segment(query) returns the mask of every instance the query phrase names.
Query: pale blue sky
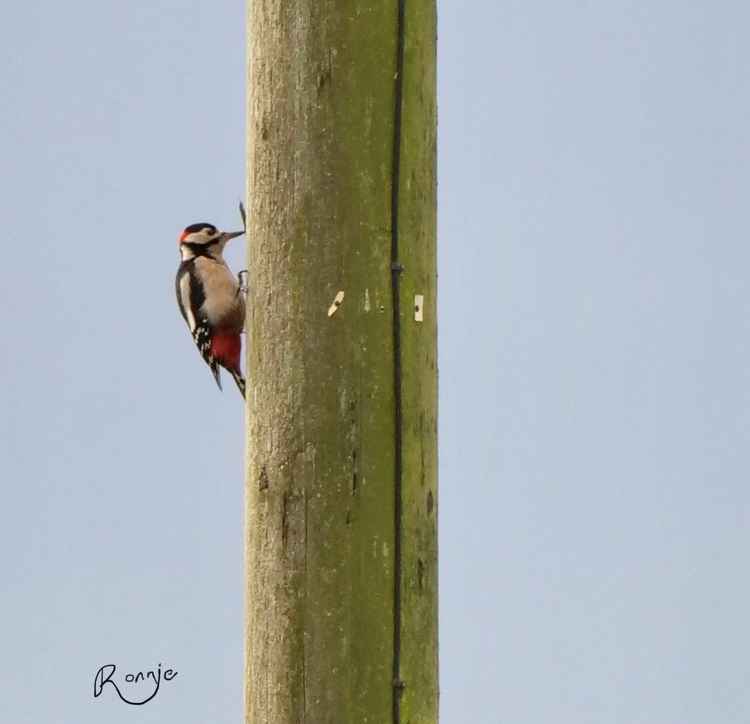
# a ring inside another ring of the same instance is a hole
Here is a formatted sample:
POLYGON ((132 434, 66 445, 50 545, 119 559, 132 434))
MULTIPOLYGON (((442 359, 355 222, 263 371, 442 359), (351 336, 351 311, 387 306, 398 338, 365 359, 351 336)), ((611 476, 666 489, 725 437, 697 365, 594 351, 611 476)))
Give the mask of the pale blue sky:
MULTIPOLYGON (((750 251, 748 247, 750 12, 746 3, 666 0, 559 3, 548 0, 455 2, 439 1, 439 131, 441 702, 443 724, 746 724, 750 721, 747 557, 750 454, 750 251)), ((178 231, 193 220, 235 225, 237 199, 244 187, 244 4, 154 0, 123 3, 26 1, 3 7, 0 126, 4 341, 0 365, 0 463, 4 495, 0 515, 0 721, 19 723, 239 722, 242 696, 242 410, 234 390, 218 393, 187 335, 172 298, 178 231), (105 662, 132 670, 160 663, 180 671, 152 703, 135 710, 107 696, 92 698, 93 674, 105 662)), ((229 257, 239 267, 244 253, 239 244, 229 257)))

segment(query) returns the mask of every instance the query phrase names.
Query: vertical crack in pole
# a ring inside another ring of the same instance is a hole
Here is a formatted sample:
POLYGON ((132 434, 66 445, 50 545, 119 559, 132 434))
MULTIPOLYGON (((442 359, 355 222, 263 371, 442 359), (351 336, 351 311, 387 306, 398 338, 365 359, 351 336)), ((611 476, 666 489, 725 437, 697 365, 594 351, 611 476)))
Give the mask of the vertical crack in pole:
POLYGON ((394 475, 394 598, 392 712, 393 724, 400 724, 400 706, 403 683, 401 679, 401 608, 402 538, 403 527, 402 512, 403 443, 402 418, 402 389, 400 303, 400 274, 403 270, 399 258, 399 209, 401 142, 403 88, 405 0, 398 0, 396 67, 394 97, 394 124, 391 179, 391 266, 393 323, 395 456, 394 475))

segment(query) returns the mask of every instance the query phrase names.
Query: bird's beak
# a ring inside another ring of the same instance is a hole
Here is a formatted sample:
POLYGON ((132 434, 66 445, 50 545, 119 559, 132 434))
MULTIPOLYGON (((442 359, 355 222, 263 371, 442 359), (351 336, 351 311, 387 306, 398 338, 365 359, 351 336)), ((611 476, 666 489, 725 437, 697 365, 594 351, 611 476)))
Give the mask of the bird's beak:
POLYGON ((223 232, 222 237, 225 242, 237 237, 245 233, 243 229, 242 231, 228 232, 223 232))

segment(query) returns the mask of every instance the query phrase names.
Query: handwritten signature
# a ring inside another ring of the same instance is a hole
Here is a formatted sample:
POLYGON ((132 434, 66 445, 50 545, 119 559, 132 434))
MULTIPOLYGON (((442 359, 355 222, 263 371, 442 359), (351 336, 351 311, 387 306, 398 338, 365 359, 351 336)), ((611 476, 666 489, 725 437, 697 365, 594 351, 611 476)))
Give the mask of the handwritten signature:
POLYGON ((152 678, 154 685, 154 690, 148 697, 140 701, 127 699, 123 694, 119 686, 113 678, 117 667, 113 664, 103 665, 97 672, 94 680, 94 698, 99 697, 106 684, 110 684, 115 690, 122 701, 132 705, 143 705, 153 699, 157 694, 160 688, 162 677, 166 681, 170 681, 176 677, 178 673, 170 668, 164 670, 162 675, 161 662, 156 670, 140 671, 134 674, 129 672, 124 678, 126 683, 138 683, 152 678))

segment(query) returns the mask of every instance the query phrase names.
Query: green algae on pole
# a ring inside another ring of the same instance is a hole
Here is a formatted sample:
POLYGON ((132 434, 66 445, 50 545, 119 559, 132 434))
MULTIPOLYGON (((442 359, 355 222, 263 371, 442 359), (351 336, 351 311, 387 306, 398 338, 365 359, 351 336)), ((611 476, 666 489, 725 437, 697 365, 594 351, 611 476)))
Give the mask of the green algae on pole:
POLYGON ((373 2, 251 0, 248 13, 248 361, 246 501, 246 724, 358 724, 362 723, 425 724, 437 722, 437 546, 435 166, 435 1, 373 2))

